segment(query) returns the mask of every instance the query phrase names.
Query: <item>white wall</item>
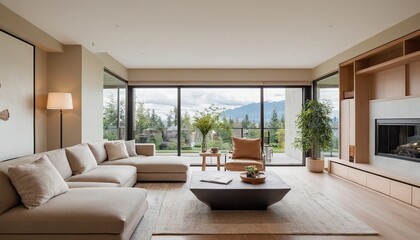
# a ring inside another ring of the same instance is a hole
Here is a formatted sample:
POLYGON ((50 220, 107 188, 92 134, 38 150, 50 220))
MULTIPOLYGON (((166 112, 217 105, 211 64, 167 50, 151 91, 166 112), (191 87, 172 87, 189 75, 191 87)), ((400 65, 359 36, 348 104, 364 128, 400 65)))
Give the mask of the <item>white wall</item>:
POLYGON ((286 88, 285 95, 285 100, 286 98, 285 105, 285 151, 286 155, 294 158, 300 160, 302 159, 302 151, 298 150, 293 147, 294 138, 296 137, 296 133, 297 131, 295 122, 296 116, 300 111, 302 107, 302 89, 290 88, 286 88))
POLYGON ((103 120, 102 116, 103 112, 103 85, 104 67, 100 59, 86 49, 82 47, 82 87, 81 89, 82 93, 82 130, 81 128, 82 137, 81 142, 88 142, 103 140, 103 120))
POLYGON ((370 129, 369 138, 370 164, 377 167, 389 170, 396 173, 400 176, 420 181, 420 163, 385 157, 375 155, 375 119, 380 118, 420 118, 420 98, 407 98, 409 99, 393 100, 383 100, 371 101, 370 104, 369 129, 370 129))

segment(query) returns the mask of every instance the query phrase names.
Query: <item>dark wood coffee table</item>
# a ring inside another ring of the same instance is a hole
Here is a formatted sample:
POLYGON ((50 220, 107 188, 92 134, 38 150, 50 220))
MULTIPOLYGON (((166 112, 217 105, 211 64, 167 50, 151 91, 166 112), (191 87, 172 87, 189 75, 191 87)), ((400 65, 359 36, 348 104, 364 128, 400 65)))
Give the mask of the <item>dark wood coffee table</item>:
POLYGON ((209 206, 213 210, 266 210, 267 207, 281 200, 291 189, 277 174, 270 172, 266 172, 266 181, 262 184, 254 185, 242 182, 238 172, 204 172, 194 171, 191 176, 190 185, 190 189, 195 196, 201 201, 209 206), (200 180, 216 175, 229 176, 234 180, 226 185, 213 183, 201 182, 200 180))

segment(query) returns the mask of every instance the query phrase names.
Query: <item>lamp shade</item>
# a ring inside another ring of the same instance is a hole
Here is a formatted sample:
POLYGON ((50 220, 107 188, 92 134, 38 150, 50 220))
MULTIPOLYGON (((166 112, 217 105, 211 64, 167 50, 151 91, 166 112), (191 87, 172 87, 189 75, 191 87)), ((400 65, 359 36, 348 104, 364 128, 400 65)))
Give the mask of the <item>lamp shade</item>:
POLYGON ((53 92, 52 93, 48 93, 47 108, 48 109, 73 109, 73 106, 71 93, 53 92))

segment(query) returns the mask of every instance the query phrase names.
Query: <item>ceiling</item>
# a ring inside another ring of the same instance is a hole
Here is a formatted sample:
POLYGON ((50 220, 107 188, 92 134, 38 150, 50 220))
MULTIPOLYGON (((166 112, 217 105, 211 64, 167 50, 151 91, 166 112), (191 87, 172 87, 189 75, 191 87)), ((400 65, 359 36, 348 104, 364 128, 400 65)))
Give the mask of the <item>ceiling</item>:
POLYGON ((228 0, 48 0, 0 0, 1 3, 64 44, 80 44, 95 53, 107 52, 127 68, 312 68, 345 50, 419 12, 420 12, 420 0, 228 0))

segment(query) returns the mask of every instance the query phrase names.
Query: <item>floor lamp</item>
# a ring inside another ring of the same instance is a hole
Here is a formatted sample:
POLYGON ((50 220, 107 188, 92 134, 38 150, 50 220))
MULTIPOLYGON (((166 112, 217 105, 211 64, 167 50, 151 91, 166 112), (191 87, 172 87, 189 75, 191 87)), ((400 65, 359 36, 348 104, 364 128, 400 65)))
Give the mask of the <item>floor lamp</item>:
POLYGON ((62 135, 63 137, 62 130, 62 110, 69 109, 73 109, 73 106, 71 93, 53 92, 52 93, 48 93, 47 108, 48 109, 56 110, 60 110, 60 148, 62 148, 62 135))

